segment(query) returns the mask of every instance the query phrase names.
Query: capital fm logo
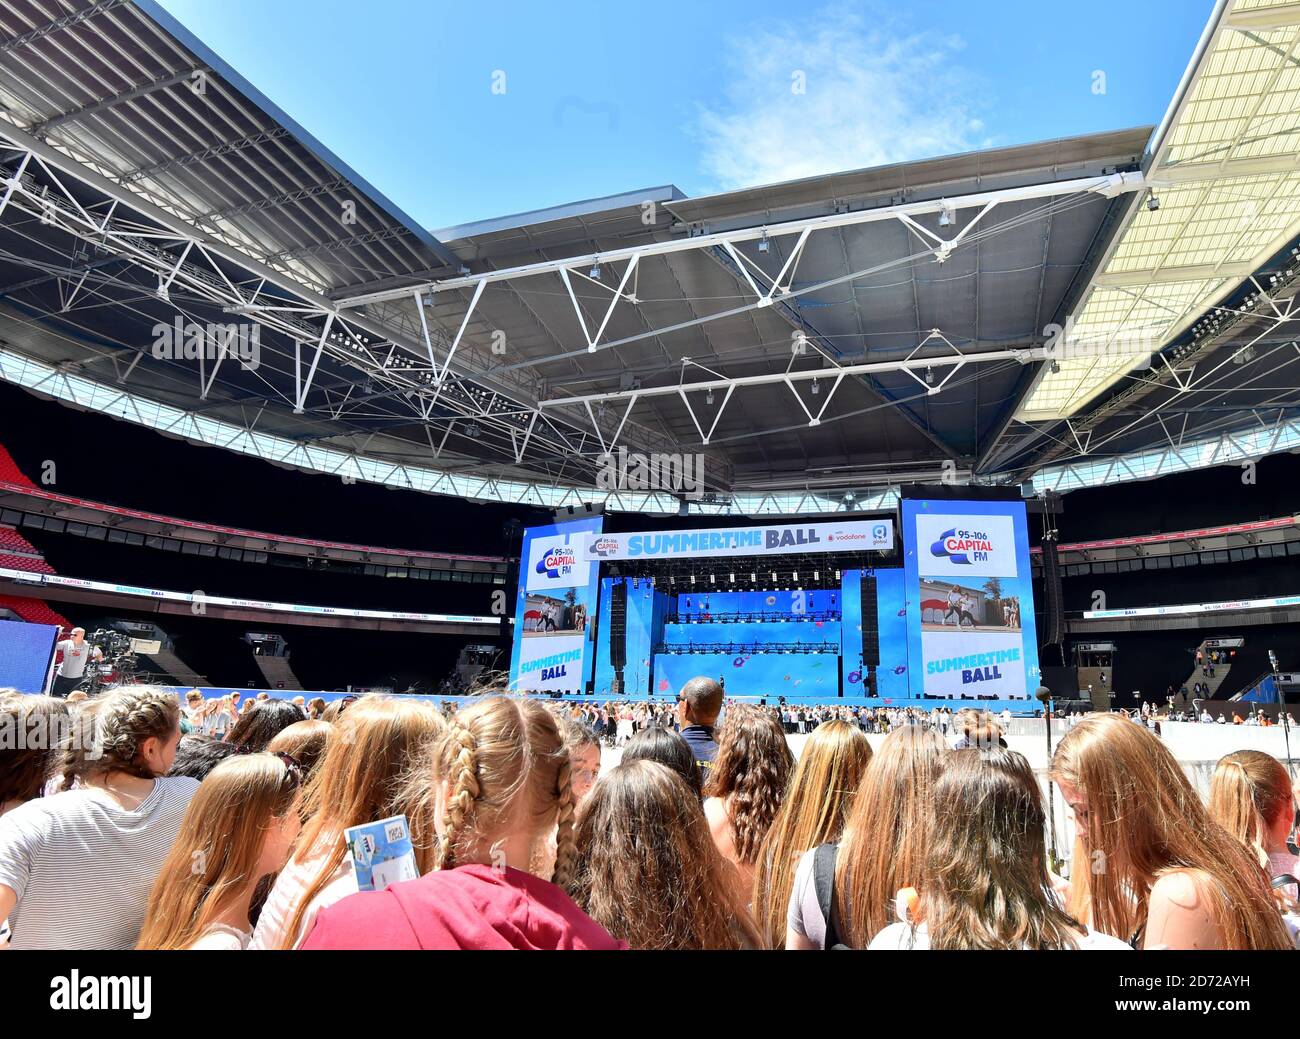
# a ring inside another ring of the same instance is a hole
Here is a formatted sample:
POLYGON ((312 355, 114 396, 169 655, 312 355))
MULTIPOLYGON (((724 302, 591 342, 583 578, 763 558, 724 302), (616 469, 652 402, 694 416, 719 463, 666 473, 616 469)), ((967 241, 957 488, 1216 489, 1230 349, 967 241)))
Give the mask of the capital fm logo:
POLYGON ((976 562, 985 562, 989 560, 993 551, 993 543, 989 535, 982 531, 970 531, 957 528, 951 528, 943 533, 930 547, 931 555, 937 558, 947 557, 954 565, 969 565, 976 562))
POLYGON ((576 552, 570 546, 557 546, 547 550, 535 567, 536 573, 554 579, 571 573, 577 562, 576 552))
POLYGON ((599 557, 603 558, 617 551, 619 547, 619 543, 617 539, 608 537, 602 537, 593 541, 590 546, 590 552, 599 557))

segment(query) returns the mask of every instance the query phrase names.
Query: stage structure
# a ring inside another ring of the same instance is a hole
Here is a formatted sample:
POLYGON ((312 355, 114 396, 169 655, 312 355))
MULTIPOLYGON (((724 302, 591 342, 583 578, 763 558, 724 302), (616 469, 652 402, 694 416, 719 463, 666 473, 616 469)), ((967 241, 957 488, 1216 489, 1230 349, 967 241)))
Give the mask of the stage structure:
POLYGON ((674 697, 685 681, 700 674, 718 679, 731 697, 826 703, 846 698, 892 704, 946 701, 1028 711, 1039 677, 1025 505, 1021 500, 904 500, 900 515, 854 515, 840 520, 699 529, 609 530, 619 518, 604 515, 525 531, 510 682, 515 690, 614 697, 674 697))

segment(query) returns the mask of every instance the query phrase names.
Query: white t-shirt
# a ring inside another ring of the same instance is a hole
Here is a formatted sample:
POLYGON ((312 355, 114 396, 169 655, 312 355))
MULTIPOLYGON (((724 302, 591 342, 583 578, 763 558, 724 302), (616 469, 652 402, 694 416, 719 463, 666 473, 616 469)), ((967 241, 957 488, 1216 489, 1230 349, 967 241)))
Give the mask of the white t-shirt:
POLYGON ((237 929, 224 924, 213 924, 188 948, 191 950, 218 951, 241 951, 248 948, 252 936, 250 932, 237 929))
POLYGON ((29 801, 0 817, 0 882, 14 890, 18 902, 9 917, 12 949, 133 949, 145 915, 150 889, 176 837, 187 806, 199 784, 190 777, 166 777, 155 780, 153 791, 133 810, 124 809, 104 791, 88 786, 29 801))
MULTIPOLYGON (((888 926, 873 938, 867 950, 922 950, 930 948, 927 929, 924 923, 918 924, 914 930, 911 924, 897 922, 888 926)), ((1126 942, 1114 937, 1089 930, 1079 938, 1078 950, 1123 950, 1132 951, 1126 942)))
MULTIPOLYGON (((292 859, 279 874, 265 903, 248 947, 252 949, 280 949, 298 901, 324 865, 325 856, 310 855, 301 861, 292 859)), ((319 911, 358 891, 351 857, 345 854, 343 861, 334 871, 325 885, 309 904, 303 917, 292 947, 297 948, 310 932, 319 911)))
POLYGON ((83 640, 80 644, 74 643, 71 639, 59 640, 55 648, 64 654, 60 671, 61 677, 77 679, 84 677, 86 668, 94 648, 87 642, 83 640))

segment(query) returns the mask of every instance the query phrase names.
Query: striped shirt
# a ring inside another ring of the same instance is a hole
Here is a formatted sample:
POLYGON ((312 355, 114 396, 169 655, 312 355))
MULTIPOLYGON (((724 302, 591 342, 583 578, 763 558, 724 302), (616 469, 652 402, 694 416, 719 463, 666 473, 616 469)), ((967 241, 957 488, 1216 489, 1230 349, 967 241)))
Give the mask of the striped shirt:
POLYGON ((100 789, 80 788, 27 802, 0 818, 0 883, 14 890, 18 902, 9 916, 12 949, 128 949, 134 947, 144 918, 150 890, 176 837, 181 821, 199 782, 186 776, 155 779, 154 789, 135 810, 125 810, 100 789))

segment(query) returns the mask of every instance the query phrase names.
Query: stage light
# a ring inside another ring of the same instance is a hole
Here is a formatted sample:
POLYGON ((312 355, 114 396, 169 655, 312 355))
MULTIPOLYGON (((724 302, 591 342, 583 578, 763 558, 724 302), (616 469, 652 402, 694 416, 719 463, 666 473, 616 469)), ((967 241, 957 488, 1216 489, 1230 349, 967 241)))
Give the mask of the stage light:
POLYGON ((929 385, 933 385, 934 379, 932 368, 927 367, 925 374, 925 382, 929 385))
POLYGON ((709 578, 710 583, 716 583, 716 578, 714 573, 710 573, 709 578))
POLYGON ((811 393, 815 395, 819 394, 819 383, 817 379, 813 379, 811 386, 811 393))
POLYGON ((954 221, 955 215, 954 211, 950 205, 944 201, 938 219, 938 226, 943 227, 951 226, 954 221))
POLYGON ((773 571, 770 576, 771 576, 771 579, 774 583, 777 579, 777 572, 773 571))
POLYGON ((706 404, 711 406, 714 402, 714 397, 712 389, 708 389, 706 393, 706 404))
POLYGON ((1157 196, 1152 192, 1148 197, 1146 203, 1147 210, 1154 212, 1159 210, 1160 206, 1160 202, 1157 196))
POLYGON ((813 578, 815 582, 820 580, 819 570, 814 570, 813 578))
POLYGON ((729 582, 735 584, 735 573, 729 573, 729 582))
POLYGON ((799 580, 799 575, 797 570, 792 572, 792 580, 796 582, 800 581, 799 580))
POLYGON ((759 252, 765 253, 769 251, 769 246, 770 244, 766 233, 765 231, 757 246, 759 252))
POLYGON ((756 573, 751 573, 750 578, 751 582, 756 583, 757 579, 756 573))
POLYGON ((600 280, 602 275, 600 266, 596 263, 591 269, 589 273, 589 277, 595 280, 600 280))
POLYGON ((841 571, 837 569, 834 573, 836 581, 841 580, 841 571))
POLYGON ((689 582, 692 586, 696 583, 694 574, 691 574, 689 578, 689 582))

